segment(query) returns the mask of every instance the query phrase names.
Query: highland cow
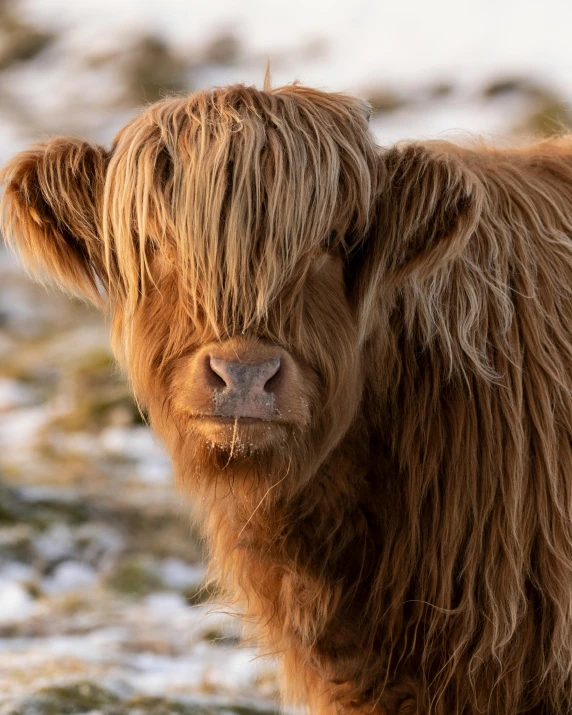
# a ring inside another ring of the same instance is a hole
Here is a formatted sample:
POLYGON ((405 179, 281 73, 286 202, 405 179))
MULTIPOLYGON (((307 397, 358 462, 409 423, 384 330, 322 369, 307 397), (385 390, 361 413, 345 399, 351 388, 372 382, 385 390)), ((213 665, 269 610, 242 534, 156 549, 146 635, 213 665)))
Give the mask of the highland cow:
POLYGON ((295 85, 262 91, 238 85, 167 99, 149 107, 121 131, 109 150, 73 139, 54 139, 19 154, 4 168, 3 227, 27 265, 110 311, 114 352, 127 371, 137 399, 170 452, 181 487, 192 494, 203 517, 214 577, 239 609, 261 651, 280 656, 285 701, 308 705, 312 713, 359 713, 461 715, 561 714, 572 709, 572 139, 559 138, 516 150, 428 141, 381 148, 368 130, 368 105, 354 98, 295 85))

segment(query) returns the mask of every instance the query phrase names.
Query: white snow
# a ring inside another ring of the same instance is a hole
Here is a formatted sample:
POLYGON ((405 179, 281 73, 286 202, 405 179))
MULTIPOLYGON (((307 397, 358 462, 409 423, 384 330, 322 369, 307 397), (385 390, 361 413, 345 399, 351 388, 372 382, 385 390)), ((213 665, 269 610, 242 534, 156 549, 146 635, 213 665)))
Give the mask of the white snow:
POLYGON ((98 576, 94 569, 84 563, 73 561, 65 561, 57 565, 57 566, 51 574, 42 580, 42 588, 45 593, 52 595, 63 594, 90 588, 96 585, 98 581, 98 576))
POLYGON ((161 580, 166 586, 173 589, 184 589, 194 587, 200 585, 204 578, 206 569, 204 565, 190 565, 179 559, 173 558, 163 560, 158 569, 161 580))
POLYGON ((35 574, 34 570, 30 565, 14 561, 16 562, 9 562, 0 568, 0 582, 5 584, 9 582, 24 583, 31 581, 35 574))
POLYGON ((6 580, 0 579, 0 624, 4 625, 25 620, 33 610, 34 606, 33 599, 22 584, 12 580, 6 580))
POLYGON ((48 562, 53 562, 67 557, 73 553, 75 546, 74 538, 70 529, 66 524, 54 523, 46 531, 36 538, 34 542, 34 548, 39 557, 48 562))
POLYGON ((156 592, 151 594, 144 599, 144 606, 148 608, 151 616, 160 618, 166 616, 171 617, 175 612, 188 610, 188 605, 185 599, 179 594, 166 591, 164 592, 156 592))
POLYGON ((0 412, 20 406, 28 404, 34 400, 34 393, 32 389, 21 382, 4 378, 0 378, 0 412))
POLYGON ((165 451, 155 439, 150 429, 144 426, 126 427, 113 426, 105 428, 100 434, 100 447, 107 454, 133 460, 137 463, 136 472, 141 482, 150 484, 170 482, 172 474, 171 462, 165 451))
POLYGON ((21 450, 28 448, 35 440, 39 431, 47 422, 50 416, 44 406, 38 406, 15 410, 11 410, 9 414, 0 415, 0 448, 3 452, 3 456, 7 456, 8 453, 15 455, 21 450))

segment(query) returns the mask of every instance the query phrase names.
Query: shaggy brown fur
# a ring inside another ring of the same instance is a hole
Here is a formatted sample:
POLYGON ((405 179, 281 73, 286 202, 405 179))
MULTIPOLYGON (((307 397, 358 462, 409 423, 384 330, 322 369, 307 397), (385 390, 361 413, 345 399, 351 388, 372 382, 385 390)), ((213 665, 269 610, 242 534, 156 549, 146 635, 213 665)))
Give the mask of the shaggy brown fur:
POLYGON ((572 139, 559 138, 524 149, 462 148, 443 142, 379 148, 367 128, 367 108, 356 99, 295 86, 264 90, 235 86, 166 100, 150 107, 121 131, 109 152, 76 140, 55 139, 16 156, 4 169, 4 230, 28 264, 107 307, 113 316, 113 348, 130 375, 135 393, 172 455, 179 481, 200 506, 211 551, 211 570, 244 615, 262 651, 280 655, 286 700, 310 705, 312 713, 562 714, 572 706, 572 139), (198 358, 213 349, 248 360, 249 353, 277 348, 296 366, 285 397, 293 410, 270 424, 216 423, 196 400, 198 358))

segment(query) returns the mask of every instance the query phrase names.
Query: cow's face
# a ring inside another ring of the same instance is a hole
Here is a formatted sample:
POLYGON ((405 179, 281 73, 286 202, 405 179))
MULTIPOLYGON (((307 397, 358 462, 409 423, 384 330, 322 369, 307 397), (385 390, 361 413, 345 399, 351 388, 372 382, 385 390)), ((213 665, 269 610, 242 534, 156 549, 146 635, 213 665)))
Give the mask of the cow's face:
POLYGON ((314 468, 336 446, 355 416, 362 389, 357 317, 348 260, 353 247, 365 234, 369 221, 377 156, 360 102, 295 88, 275 96, 241 88, 201 95, 186 103, 176 100, 155 106, 121 131, 109 163, 103 203, 112 262, 119 278, 119 300, 114 332, 117 352, 128 369, 136 393, 154 425, 187 468, 191 464, 235 471, 240 467, 279 474, 314 468))

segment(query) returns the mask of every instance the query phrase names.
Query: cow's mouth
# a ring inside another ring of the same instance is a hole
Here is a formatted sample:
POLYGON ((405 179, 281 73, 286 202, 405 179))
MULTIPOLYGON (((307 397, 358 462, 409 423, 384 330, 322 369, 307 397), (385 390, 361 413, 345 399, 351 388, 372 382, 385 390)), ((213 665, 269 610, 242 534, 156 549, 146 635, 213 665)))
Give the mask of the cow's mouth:
POLYGON ((234 427, 235 426, 257 425, 264 426, 282 424, 284 423, 280 420, 274 419, 266 419, 254 417, 248 417, 242 416, 238 417, 234 417, 219 415, 214 415, 203 414, 199 415, 193 415, 193 419, 202 421, 203 422, 211 422, 217 425, 234 427))
POLYGON ((234 449, 241 453, 260 450, 262 448, 268 448, 272 445, 283 442, 288 430, 288 424, 280 419, 265 419, 253 417, 232 417, 206 414, 192 415, 192 432, 197 436, 203 439, 213 447, 224 449, 234 449))

